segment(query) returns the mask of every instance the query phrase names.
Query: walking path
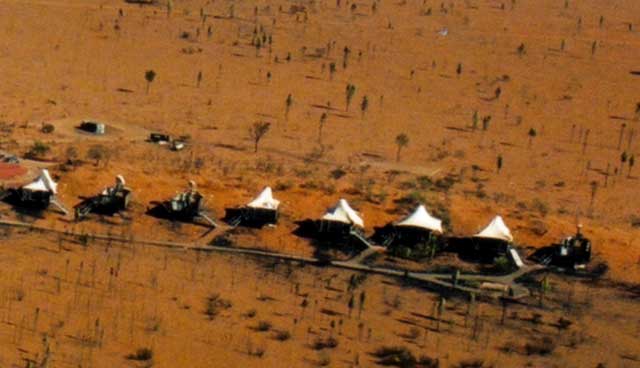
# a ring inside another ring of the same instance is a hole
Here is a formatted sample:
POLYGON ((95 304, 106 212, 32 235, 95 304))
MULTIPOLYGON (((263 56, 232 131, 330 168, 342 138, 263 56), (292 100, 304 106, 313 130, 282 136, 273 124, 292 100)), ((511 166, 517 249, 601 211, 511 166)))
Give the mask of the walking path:
MULTIPOLYGON (((466 293, 483 294, 492 294, 496 296, 504 296, 494 291, 462 285, 459 281, 471 281, 484 282, 504 285, 506 289, 512 289, 511 297, 521 297, 529 294, 528 289, 516 283, 516 279, 528 273, 544 269, 542 265, 525 266, 510 274, 501 276, 462 274, 457 277, 458 281, 454 283, 452 274, 417 272, 388 268, 368 266, 362 263, 366 258, 376 253, 383 253, 385 248, 367 243, 367 248, 359 254, 347 261, 330 261, 327 266, 403 278, 426 283, 431 285, 455 290, 466 293)), ((9 226, 44 232, 61 234, 69 236, 86 236, 91 239, 114 241, 125 243, 135 243, 159 247, 196 251, 211 251, 236 254, 242 254, 254 256, 315 264, 321 264, 317 258, 243 248, 225 247, 176 242, 149 240, 100 234, 87 234, 60 230, 16 221, 0 220, 0 226, 9 226)))

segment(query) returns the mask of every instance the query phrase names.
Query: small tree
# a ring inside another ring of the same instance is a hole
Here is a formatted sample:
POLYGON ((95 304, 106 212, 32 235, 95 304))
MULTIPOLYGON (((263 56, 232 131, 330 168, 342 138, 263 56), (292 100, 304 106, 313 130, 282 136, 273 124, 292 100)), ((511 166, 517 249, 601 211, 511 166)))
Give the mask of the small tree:
POLYGON ((400 156, 402 148, 406 147, 409 143, 409 137, 404 133, 400 133, 402 134, 397 135, 395 139, 395 142, 397 146, 396 158, 396 162, 400 162, 400 156))
POLYGON ((44 157, 50 150, 50 147, 46 144, 40 141, 36 141, 30 148, 28 152, 24 155, 28 158, 31 159, 40 159, 44 157))
POLYGON ((107 149, 102 145, 98 144, 91 146, 87 152, 87 158, 93 160, 95 160, 95 166, 99 166, 100 162, 106 159, 108 155, 107 153, 107 149))
POLYGON ((324 123, 325 123, 328 116, 326 112, 323 112, 321 116, 320 115, 319 123, 318 140, 321 144, 322 140, 322 134, 324 123))
POLYGON ((363 291, 360 293, 359 302, 359 314, 358 318, 360 318, 365 305, 366 296, 365 291, 363 291))
POLYGON ((457 73, 458 77, 461 75, 462 71, 462 64, 460 63, 458 63, 456 70, 456 75, 457 73))
POLYGON ((503 165, 503 159, 502 155, 498 154, 496 162, 497 171, 499 174, 503 165))
POLYGON ((348 58, 351 52, 351 51, 346 45, 343 50, 343 68, 346 69, 348 64, 348 58))
POLYGON ((335 62, 331 62, 329 65, 329 72, 330 80, 333 80, 333 77, 336 71, 336 66, 335 62))
POLYGON ((472 117, 472 130, 474 131, 477 129, 478 125, 479 118, 478 115, 478 111, 476 110, 474 110, 472 117))
POLYGON ((156 72, 152 70, 147 70, 145 73, 145 79, 147 83, 146 91, 147 95, 149 93, 150 85, 154 80, 156 76, 156 72))
POLYGON ((285 101, 285 119, 288 120, 289 113, 290 109, 292 106, 293 102, 293 98, 291 94, 288 94, 288 95, 285 101))
POLYGON ((361 110, 362 118, 364 119, 365 114, 368 108, 368 99, 366 95, 365 95, 361 103, 361 110))
POLYGON ((270 126, 270 122, 262 122, 258 121, 251 126, 249 131, 250 135, 254 142, 254 153, 258 153, 258 146, 260 141, 269 130, 270 126))
POLYGON ((635 163, 635 156, 633 155, 632 154, 628 161, 629 168, 628 175, 629 179, 631 176, 631 172, 633 167, 635 163))
POLYGON ((618 142, 617 149, 620 149, 621 147, 624 136, 624 133, 626 128, 626 124, 624 123, 622 123, 620 129, 619 139, 618 142))
POLYGON ((356 86, 351 84, 347 84, 345 94, 346 92, 346 111, 349 111, 350 104, 354 95, 355 95, 356 90, 356 86))
POLYGON ((202 71, 199 71, 197 75, 197 88, 199 88, 201 84, 203 77, 202 71))
POLYGON ((620 157, 620 168, 618 172, 618 174, 621 174, 622 172, 622 170, 628 159, 628 157, 626 151, 623 151, 620 157))
POLYGON ((590 206, 591 210, 593 210, 594 203, 596 194, 597 193, 598 185, 597 181, 591 181, 590 185, 591 189, 590 206))
POLYGON ((531 147, 533 139, 537 136, 537 132, 535 128, 530 128, 529 133, 528 131, 529 143, 528 142, 529 147, 531 147))

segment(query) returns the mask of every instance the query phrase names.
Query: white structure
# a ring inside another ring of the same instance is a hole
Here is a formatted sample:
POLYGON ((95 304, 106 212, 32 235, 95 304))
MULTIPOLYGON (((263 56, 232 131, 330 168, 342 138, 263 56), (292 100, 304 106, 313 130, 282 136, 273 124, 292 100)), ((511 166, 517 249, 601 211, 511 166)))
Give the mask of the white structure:
POLYGON ((330 209, 322 218, 322 220, 339 222, 364 228, 364 223, 362 219, 358 213, 354 210, 353 210, 345 199, 340 199, 336 206, 330 209))
POLYGON ((263 190, 257 197, 247 204, 247 207, 258 209, 277 210, 280 203, 279 200, 273 198, 272 189, 267 186, 263 190))
POLYGON ((49 192, 53 194, 57 194, 57 183, 54 182, 49 173, 47 169, 43 169, 39 177, 33 182, 22 187, 22 189, 30 191, 49 192))
POLYGON ((482 238, 495 239, 504 241, 508 242, 512 242, 513 238, 511 233, 509 229, 505 224, 501 216, 496 216, 491 222, 488 226, 478 233, 473 236, 477 238, 482 238))
POLYGON ((412 214, 411 214, 404 219, 396 223, 395 226, 402 227, 413 227, 425 229, 434 232, 442 234, 443 232, 442 225, 442 221, 436 218, 429 214, 424 205, 419 205, 412 214))

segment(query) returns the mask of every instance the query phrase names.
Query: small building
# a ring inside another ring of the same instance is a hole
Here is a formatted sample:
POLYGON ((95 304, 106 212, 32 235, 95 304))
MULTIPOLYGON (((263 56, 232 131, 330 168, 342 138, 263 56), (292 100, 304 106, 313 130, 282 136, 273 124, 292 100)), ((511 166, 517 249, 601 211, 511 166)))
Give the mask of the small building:
POLYGON ((150 213, 175 221, 180 221, 195 222, 196 219, 203 219, 211 226, 216 226, 216 223, 208 215, 204 213, 204 197, 197 191, 197 187, 195 181, 189 181, 189 188, 185 191, 168 200, 162 202, 150 213))
POLYGON ((502 256, 507 256, 513 239, 511 232, 504 222, 501 216, 496 216, 486 227, 471 238, 474 252, 481 258, 488 259, 493 259, 502 256))
POLYGON ((261 226, 267 224, 276 224, 278 220, 278 209, 281 202, 273 197, 272 189, 267 185, 259 195, 245 206, 242 212, 243 222, 261 226))
POLYGON ((75 220, 80 220, 92 212, 103 214, 112 215, 118 212, 125 210, 128 206, 131 199, 132 193, 131 189, 125 186, 125 181, 122 175, 117 175, 115 181, 115 185, 111 187, 107 187, 99 194, 84 200, 74 207, 75 220))
POLYGON ((90 120, 83 120, 80 125, 79 128, 80 129, 87 132, 98 135, 104 135, 106 132, 106 127, 104 123, 102 123, 90 120))
POLYGON ((354 210, 351 207, 345 199, 340 199, 336 205, 328 210, 316 223, 318 233, 332 236, 338 236, 347 237, 355 233, 362 233, 364 229, 364 222, 358 213, 354 210))
POLYGON ((439 237, 443 232, 441 220, 432 216, 427 210, 424 205, 419 205, 413 212, 398 222, 388 224, 381 228, 377 228, 373 238, 377 242, 387 247, 392 255, 408 258, 428 256, 433 256, 441 244, 439 237))
POLYGON ((560 243, 553 246, 553 252, 551 257, 547 258, 545 263, 560 267, 569 268, 576 268, 584 265, 590 262, 591 258, 591 241, 582 235, 582 226, 578 225, 577 230, 575 235, 564 238, 560 243))
POLYGON ((441 235, 443 232, 441 220, 434 217, 427 211, 424 205, 419 205, 411 214, 402 220, 394 224, 395 232, 395 239, 407 245, 413 245, 426 242, 434 235, 441 235))
POLYGON ((53 204, 66 214, 67 210, 56 200, 57 190, 57 184, 51 177, 47 169, 43 169, 37 179, 32 182, 17 189, 13 189, 10 194, 10 201, 19 206, 29 208, 41 210, 47 209, 51 203, 53 204))

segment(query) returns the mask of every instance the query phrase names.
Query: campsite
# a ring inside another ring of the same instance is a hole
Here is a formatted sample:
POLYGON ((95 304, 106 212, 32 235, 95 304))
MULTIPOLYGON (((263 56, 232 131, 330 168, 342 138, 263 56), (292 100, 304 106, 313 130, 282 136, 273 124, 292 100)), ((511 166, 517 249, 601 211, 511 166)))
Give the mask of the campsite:
POLYGON ((534 367, 634 367, 640 365, 640 201, 637 166, 640 107, 637 84, 640 3, 626 0, 401 1, 231 0, 0 0, 0 13, 7 15, 0 29, 0 265, 0 366, 15 367, 534 367))

